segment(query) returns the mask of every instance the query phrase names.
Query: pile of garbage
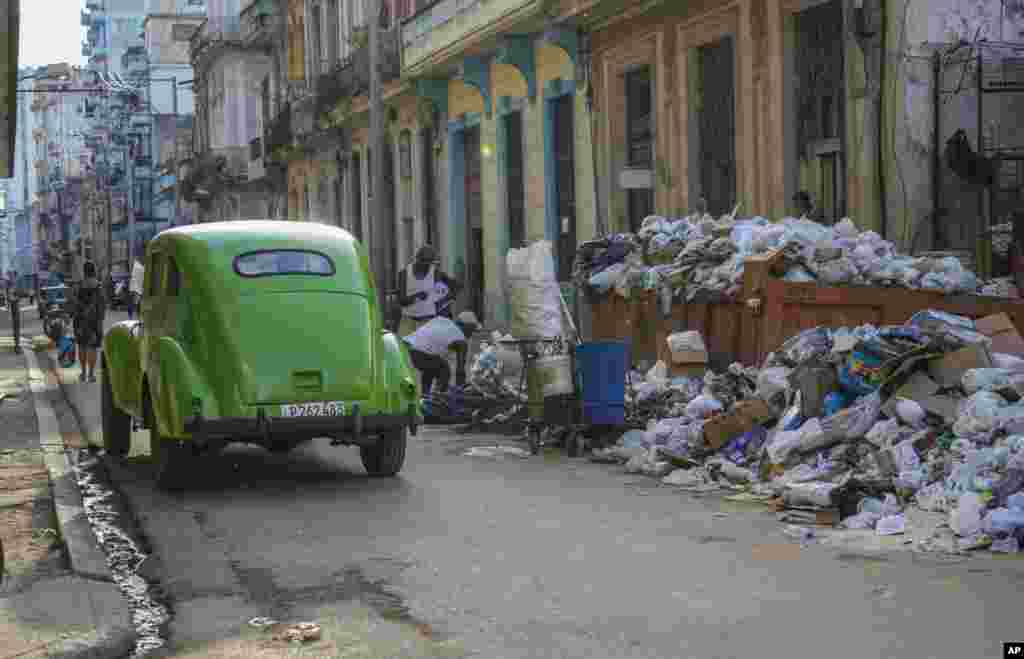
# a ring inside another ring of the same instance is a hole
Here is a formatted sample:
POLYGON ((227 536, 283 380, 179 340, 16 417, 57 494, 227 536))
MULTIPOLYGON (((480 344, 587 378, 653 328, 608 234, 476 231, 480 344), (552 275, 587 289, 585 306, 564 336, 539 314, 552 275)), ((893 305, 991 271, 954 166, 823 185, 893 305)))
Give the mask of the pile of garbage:
POLYGON ((472 360, 465 385, 450 387, 448 391, 424 395, 422 402, 422 411, 426 423, 434 425, 456 425, 465 424, 477 429, 525 422, 526 417, 525 394, 520 391, 519 385, 522 362, 517 351, 504 346, 502 342, 512 337, 495 332, 490 341, 483 342, 472 360))
POLYGON ((779 250, 784 254, 787 268, 784 279, 795 282, 817 282, 831 286, 862 285, 898 287, 942 292, 948 294, 983 292, 1008 297, 1020 297, 1009 281, 985 283, 953 256, 911 256, 899 253, 894 245, 873 231, 860 232, 849 217, 829 227, 804 218, 788 217, 773 223, 762 217, 739 220, 728 214, 717 220, 706 214, 673 219, 653 215, 646 218, 637 234, 618 234, 584 244, 578 249, 574 267, 574 284, 595 297, 612 291, 628 299, 633 290, 658 291, 669 303, 673 297, 691 301, 705 295, 735 296, 740 291, 746 258, 779 250))
POLYGON ((665 484, 697 491, 732 490, 772 506, 786 522, 874 531, 880 535, 910 533, 914 510, 947 515, 949 524, 914 540, 916 549, 958 552, 979 548, 1018 553, 1024 540, 1024 341, 1004 314, 976 321, 938 311, 921 311, 902 326, 809 329, 790 339, 757 370, 735 364, 722 374, 707 372, 702 379, 665 377, 666 365, 661 362, 645 374, 634 373, 631 395, 637 400, 660 401, 660 413, 652 413, 643 430, 629 430, 614 447, 594 452, 595 461, 624 463, 628 471, 661 478, 665 484))

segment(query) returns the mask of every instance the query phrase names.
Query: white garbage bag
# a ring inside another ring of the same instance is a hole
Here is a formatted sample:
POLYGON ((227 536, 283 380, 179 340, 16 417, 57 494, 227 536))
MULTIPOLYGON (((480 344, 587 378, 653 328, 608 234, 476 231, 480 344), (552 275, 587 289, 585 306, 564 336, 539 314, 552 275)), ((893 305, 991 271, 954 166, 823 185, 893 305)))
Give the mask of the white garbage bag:
POLYGON ((524 248, 510 250, 507 257, 510 315, 510 333, 517 338, 550 338, 562 335, 562 308, 559 285, 556 280, 551 241, 538 241, 524 248))

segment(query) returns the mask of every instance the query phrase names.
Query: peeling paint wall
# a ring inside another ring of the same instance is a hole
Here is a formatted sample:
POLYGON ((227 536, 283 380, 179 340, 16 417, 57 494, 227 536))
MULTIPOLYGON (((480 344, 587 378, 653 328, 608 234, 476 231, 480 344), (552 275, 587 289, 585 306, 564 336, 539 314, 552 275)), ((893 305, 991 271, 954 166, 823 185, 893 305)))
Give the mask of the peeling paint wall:
MULTIPOLYGON (((888 195, 890 223, 901 227, 901 233, 890 236, 908 248, 946 247, 961 250, 975 249, 982 224, 979 218, 980 190, 954 176, 940 160, 940 207, 947 210, 946 216, 933 220, 934 106, 935 74, 931 57, 938 50, 961 39, 972 43, 975 39, 1024 43, 1024 3, 995 0, 895 0, 888 5, 888 39, 890 54, 890 83, 886 90, 886 136, 888 195)), ((972 66, 953 62, 943 68, 939 85, 942 90, 962 89, 959 93, 941 95, 939 118, 939 156, 947 140, 957 129, 964 129, 974 150, 979 149, 977 81, 972 66)), ((986 94, 982 100, 984 124, 982 131, 987 143, 1024 145, 1024 95, 986 94)), ((961 60, 972 51, 965 50, 951 58, 961 60)))

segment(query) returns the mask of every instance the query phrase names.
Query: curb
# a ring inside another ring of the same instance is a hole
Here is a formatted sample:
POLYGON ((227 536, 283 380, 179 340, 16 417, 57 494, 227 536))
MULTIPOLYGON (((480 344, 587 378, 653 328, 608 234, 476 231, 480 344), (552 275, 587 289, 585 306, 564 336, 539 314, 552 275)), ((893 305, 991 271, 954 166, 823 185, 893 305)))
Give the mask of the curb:
MULTIPOLYGON (((52 407, 43 400, 45 389, 45 377, 39 366, 35 353, 23 344, 23 353, 27 363, 29 382, 38 423, 40 445, 53 489, 53 498, 59 530, 67 548, 72 572, 80 576, 109 582, 113 581, 104 553, 100 547, 85 512, 77 480, 60 432, 56 415, 52 407)), ((58 380, 62 389, 64 384, 58 380)))
POLYGON ((109 659, 129 656, 134 649, 137 638, 136 632, 131 629, 101 630, 93 640, 68 640, 51 647, 48 651, 48 659, 109 659))

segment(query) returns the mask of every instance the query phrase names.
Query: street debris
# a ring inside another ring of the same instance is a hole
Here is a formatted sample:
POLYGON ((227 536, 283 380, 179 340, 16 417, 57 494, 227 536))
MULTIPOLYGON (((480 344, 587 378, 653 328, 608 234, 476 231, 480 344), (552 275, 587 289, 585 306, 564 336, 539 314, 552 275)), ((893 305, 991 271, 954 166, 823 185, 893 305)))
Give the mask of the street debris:
POLYGON ((143 551, 138 540, 130 529, 130 516, 113 489, 99 459, 79 456, 73 465, 82 495, 83 506, 97 540, 107 555, 107 563, 114 581, 130 604, 133 622, 138 636, 132 657, 144 657, 164 646, 166 642, 163 636, 164 627, 170 619, 169 611, 158 599, 158 587, 147 582, 139 572, 148 557, 143 551))
MULTIPOLYGON (((614 446, 594 452, 593 461, 623 464, 626 471, 659 478, 664 485, 696 493, 716 491, 761 502, 776 511, 788 534, 805 546, 818 537, 817 528, 831 528, 901 537, 913 550, 958 553, 986 548, 1005 553, 1021 552, 1024 527, 1024 341, 1006 316, 972 319, 927 309, 900 326, 818 327, 794 335, 756 369, 733 364, 723 373, 706 372, 703 378, 662 378, 656 370, 632 373, 630 389, 638 404, 634 418, 643 428, 626 431, 614 446), (917 527, 934 512, 945 516, 947 524, 917 527)), ((680 336, 669 337, 669 347, 679 349, 680 336)))
POLYGON ((463 455, 467 457, 496 458, 512 457, 519 458, 526 458, 530 457, 530 453, 522 448, 510 446, 495 445, 493 446, 479 446, 473 447, 465 451, 463 455))
POLYGON ((292 643, 303 643, 316 641, 320 640, 322 632, 320 625, 310 622, 300 622, 289 626, 285 629, 275 636, 275 640, 281 640, 292 643))

